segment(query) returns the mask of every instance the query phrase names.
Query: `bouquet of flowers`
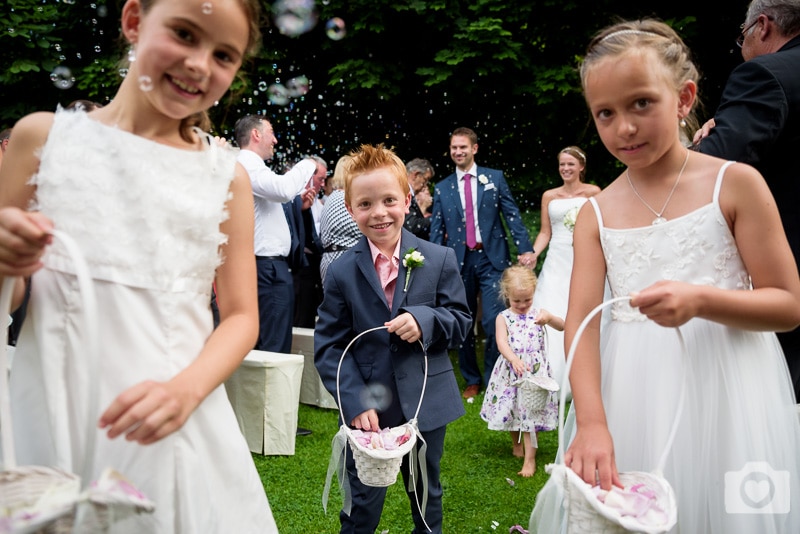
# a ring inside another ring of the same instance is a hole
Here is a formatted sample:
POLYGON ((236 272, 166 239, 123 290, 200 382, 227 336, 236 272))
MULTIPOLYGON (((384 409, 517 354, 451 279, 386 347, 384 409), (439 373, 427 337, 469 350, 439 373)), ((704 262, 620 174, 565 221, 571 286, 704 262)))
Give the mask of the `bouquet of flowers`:
POLYGON ((571 232, 574 232, 574 229, 578 212, 578 206, 573 207, 565 214, 563 222, 564 226, 571 232))

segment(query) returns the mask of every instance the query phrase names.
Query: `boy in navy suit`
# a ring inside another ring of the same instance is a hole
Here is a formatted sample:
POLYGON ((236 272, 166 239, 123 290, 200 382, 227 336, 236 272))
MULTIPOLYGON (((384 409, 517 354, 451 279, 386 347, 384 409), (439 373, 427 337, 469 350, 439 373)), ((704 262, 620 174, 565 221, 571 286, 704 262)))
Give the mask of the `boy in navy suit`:
MULTIPOLYGON (((362 336, 348 351, 341 365, 339 391, 345 422, 352 428, 373 431, 400 425, 413 418, 421 396, 423 400, 418 417, 418 427, 427 445, 428 499, 423 523, 413 494, 408 494, 416 533, 427 532, 426 523, 434 533, 442 533, 442 489, 439 478, 446 424, 465 414, 448 351, 463 342, 471 325, 471 318, 454 251, 418 238, 402 228, 410 201, 405 165, 395 154, 382 146, 364 145, 354 156, 345 179, 345 204, 364 235, 360 242, 331 264, 326 274, 324 295, 315 332, 315 364, 327 390, 336 396, 337 367, 345 347, 359 333, 377 326, 388 327, 362 336), (425 257, 421 264, 408 270, 403 261, 411 248, 425 257), (427 385, 423 393, 424 354, 418 340, 426 346, 428 359, 427 385)), ((346 468, 352 494, 351 513, 340 512, 341 533, 374 533, 379 523, 387 488, 365 486, 359 481, 352 455, 348 449, 346 468)), ((408 459, 406 455, 400 469, 408 489, 408 459)), ((422 482, 416 490, 422 495, 422 482)))

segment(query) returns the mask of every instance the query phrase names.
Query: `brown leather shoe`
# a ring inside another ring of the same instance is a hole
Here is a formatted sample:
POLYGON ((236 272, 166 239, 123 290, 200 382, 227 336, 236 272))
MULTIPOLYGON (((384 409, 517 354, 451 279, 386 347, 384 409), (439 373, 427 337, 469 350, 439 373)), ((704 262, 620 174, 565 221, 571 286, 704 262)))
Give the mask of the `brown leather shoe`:
POLYGON ((474 384, 466 387, 462 395, 464 399, 468 399, 476 396, 479 394, 480 388, 478 384, 474 384))

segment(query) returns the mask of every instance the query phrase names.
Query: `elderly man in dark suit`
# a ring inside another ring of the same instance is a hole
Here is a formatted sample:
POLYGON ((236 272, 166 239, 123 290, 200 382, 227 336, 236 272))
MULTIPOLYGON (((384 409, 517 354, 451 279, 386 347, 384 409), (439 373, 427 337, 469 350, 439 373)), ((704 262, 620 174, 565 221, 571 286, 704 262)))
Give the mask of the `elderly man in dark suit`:
MULTIPOLYGON (((715 116, 698 131, 694 140, 700 152, 749 164, 761 171, 775 198, 785 231, 796 260, 800 266, 800 211, 796 208, 800 199, 800 171, 793 154, 800 146, 800 0, 753 0, 749 5, 742 31, 738 40, 745 62, 733 70, 726 84, 715 116)), ((791 372, 796 396, 800 399, 800 329, 791 332, 778 334, 791 372)))
POLYGON ((508 227, 518 249, 520 263, 531 268, 536 267, 532 244, 502 171, 479 166, 475 162, 474 157, 478 149, 477 134, 469 128, 457 128, 450 136, 450 155, 456 166, 456 171, 435 186, 430 239, 433 243, 447 245, 455 250, 473 319, 477 310, 477 295, 480 290, 482 305, 482 324, 486 337, 483 374, 478 370, 473 329, 459 350, 459 366, 467 386, 463 394, 465 399, 479 394, 481 382, 487 385, 499 353, 495 339, 495 318, 505 307, 499 296, 499 281, 504 269, 511 265, 510 254, 502 218, 508 227))
POLYGON ((429 161, 421 158, 414 158, 406 164, 409 184, 412 195, 408 213, 405 218, 404 227, 418 237, 428 240, 430 236, 430 226, 431 222, 429 210, 433 202, 427 185, 436 173, 429 161))

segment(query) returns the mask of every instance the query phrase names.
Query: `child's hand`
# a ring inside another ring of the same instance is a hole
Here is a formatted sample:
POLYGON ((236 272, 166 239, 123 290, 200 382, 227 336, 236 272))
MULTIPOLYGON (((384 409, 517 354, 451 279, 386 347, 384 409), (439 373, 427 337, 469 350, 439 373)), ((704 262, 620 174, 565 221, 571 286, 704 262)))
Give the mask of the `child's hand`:
POLYGON ((540 326, 547 325, 552 320, 553 316, 550 312, 542 308, 538 313, 534 321, 535 324, 540 326))
POLYGON ((632 292, 630 306, 639 308, 640 312, 661 326, 670 327, 678 327, 697 315, 695 290, 696 286, 684 282, 668 281, 660 281, 639 292, 632 292))
POLYGON ((99 429, 108 428, 107 436, 112 439, 124 434, 126 439, 144 445, 158 441, 181 427, 200 402, 184 391, 179 391, 169 382, 144 381, 126 390, 117 397, 100 417, 98 424, 99 429))
POLYGON ((421 330, 415 318, 410 313, 406 312, 383 325, 387 327, 388 332, 394 333, 404 340, 410 343, 413 343, 419 340, 422 336, 421 330))
POLYGON ((29 276, 43 266, 40 261, 46 246, 52 242, 52 232, 54 225, 48 218, 39 213, 25 211, 15 207, 0 208, 0 275, 29 276))
POLYGON ((557 316, 545 309, 540 309, 534 321, 536 325, 544 326, 547 325, 559 331, 563 331, 564 327, 564 322, 563 318, 557 316))
POLYGON ((520 377, 528 370, 525 365, 521 359, 517 357, 515 357, 509 361, 515 374, 520 377))
POLYGON ((375 409, 369 409, 355 417, 350 423, 350 426, 365 431, 379 431, 380 427, 377 413, 375 409))
POLYGON ((593 424, 583 429, 579 426, 574 439, 564 457, 565 465, 572 468, 575 473, 592 486, 599 484, 603 490, 610 490, 612 485, 622 488, 615 462, 613 442, 607 427, 603 424, 593 424))

